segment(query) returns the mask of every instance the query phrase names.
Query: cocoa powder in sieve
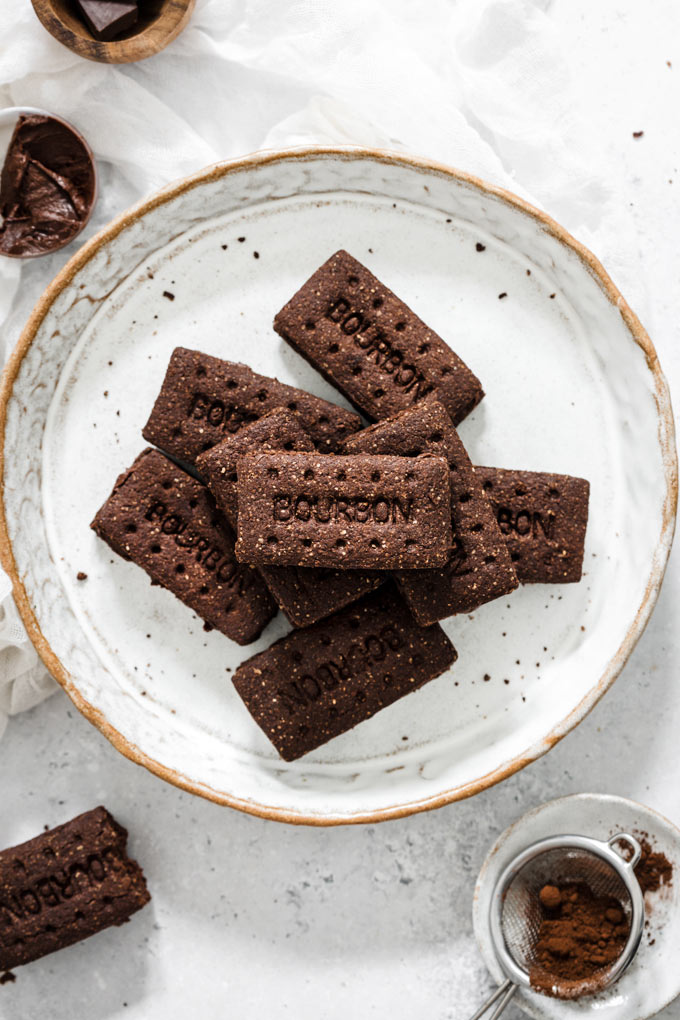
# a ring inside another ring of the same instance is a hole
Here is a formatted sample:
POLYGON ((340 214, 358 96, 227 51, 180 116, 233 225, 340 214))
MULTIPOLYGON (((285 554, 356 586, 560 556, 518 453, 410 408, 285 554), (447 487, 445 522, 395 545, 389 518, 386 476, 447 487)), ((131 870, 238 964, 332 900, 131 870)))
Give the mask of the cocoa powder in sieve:
POLYGON ((544 994, 556 995, 555 985, 588 983, 589 991, 597 990, 598 980, 603 978, 624 949, 629 935, 629 923, 621 903, 614 897, 596 896, 586 883, 550 883, 541 890, 540 898, 543 915, 535 948, 535 959, 530 971, 531 986, 544 994))

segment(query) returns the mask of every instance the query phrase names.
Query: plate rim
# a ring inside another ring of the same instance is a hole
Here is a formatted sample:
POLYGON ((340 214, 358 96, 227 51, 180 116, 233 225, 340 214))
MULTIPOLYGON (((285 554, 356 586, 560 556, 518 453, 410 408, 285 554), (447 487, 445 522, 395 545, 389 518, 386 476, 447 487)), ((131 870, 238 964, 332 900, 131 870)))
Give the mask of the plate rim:
POLYGON ((359 146, 306 146, 288 149, 264 150, 214 164, 170 184, 122 212, 81 247, 41 294, 5 366, 0 383, 0 562, 11 579, 15 602, 31 641, 50 674, 55 678, 81 713, 127 758, 177 787, 210 800, 268 820, 318 826, 373 823, 400 818, 473 796, 503 781, 548 752, 587 716, 617 679, 646 626, 660 592, 673 539, 678 501, 678 466, 673 413, 668 386, 651 339, 598 259, 548 214, 508 190, 459 169, 410 153, 359 146), (5 507, 5 439, 7 412, 20 367, 54 301, 68 287, 77 273, 110 241, 150 211, 199 186, 242 171, 277 162, 303 161, 320 157, 375 161, 447 177, 499 200, 536 221, 547 232, 580 259, 612 305, 618 310, 632 339, 643 351, 652 378, 665 483, 661 529, 643 597, 627 633, 602 674, 584 698, 540 741, 476 780, 417 800, 349 815, 337 814, 320 815, 273 807, 217 790, 155 760, 111 725, 102 711, 85 699, 43 634, 19 574, 8 529, 5 507))

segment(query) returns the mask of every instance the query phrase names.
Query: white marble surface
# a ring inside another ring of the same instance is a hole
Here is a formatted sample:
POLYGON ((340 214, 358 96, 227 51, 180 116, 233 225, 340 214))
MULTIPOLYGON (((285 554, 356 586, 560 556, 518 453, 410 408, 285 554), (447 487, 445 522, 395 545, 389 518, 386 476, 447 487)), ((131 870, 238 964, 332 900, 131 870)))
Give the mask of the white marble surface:
MULTIPOLYGON (((680 565, 675 554, 653 619, 621 678, 591 716, 548 756, 499 787, 465 803, 382 826, 328 830, 284 827, 243 816, 182 794, 122 759, 61 695, 12 720, 0 747, 0 844, 14 843, 102 801, 132 830, 131 849, 145 865, 154 903, 125 926, 17 972, 16 984, 0 987, 0 1020, 184 1020, 187 1016, 322 1019, 377 1017, 465 1020, 491 985, 471 937, 471 897, 478 868, 498 832, 524 811, 556 795, 588 790, 612 792, 642 800, 680 823, 680 788, 676 779, 680 702, 675 673, 680 659, 680 630, 677 623, 680 565)), ((575 132, 591 139, 594 130, 624 183, 624 197, 637 230, 640 271, 647 281, 649 312, 644 316, 674 393, 680 382, 680 351, 677 322, 680 161, 680 9, 670 0, 641 5, 629 0, 558 0, 546 5, 570 47, 587 116, 575 132)), ((668 1020, 680 1018, 680 1001, 663 1013, 668 1020)))

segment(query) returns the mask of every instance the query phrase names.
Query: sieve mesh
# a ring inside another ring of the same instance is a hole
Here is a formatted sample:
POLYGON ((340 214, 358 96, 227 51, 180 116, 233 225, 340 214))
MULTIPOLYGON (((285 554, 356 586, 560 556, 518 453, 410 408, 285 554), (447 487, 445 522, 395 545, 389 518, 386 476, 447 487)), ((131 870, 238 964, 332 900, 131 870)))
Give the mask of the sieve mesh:
MULTIPOLYGON (((632 915, 632 900, 626 884, 610 864, 595 853, 568 845, 547 850, 527 862, 514 876, 502 893, 501 930, 506 949, 517 965, 527 974, 536 962, 535 951, 543 914, 539 896, 540 890, 547 884, 586 883, 596 896, 613 897, 619 901, 629 922, 632 915)), ((606 986, 606 968, 594 979, 578 983, 578 989, 571 983, 555 978, 555 994, 564 998, 588 993, 588 987, 597 984, 598 988, 606 986)))

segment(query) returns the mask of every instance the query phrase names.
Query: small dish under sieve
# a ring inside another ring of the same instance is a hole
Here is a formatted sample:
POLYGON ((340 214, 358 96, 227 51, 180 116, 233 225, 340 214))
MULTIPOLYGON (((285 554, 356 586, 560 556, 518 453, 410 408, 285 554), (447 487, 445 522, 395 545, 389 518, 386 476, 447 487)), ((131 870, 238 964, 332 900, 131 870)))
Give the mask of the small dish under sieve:
POLYGON ((531 987, 531 968, 536 964, 535 949, 542 916, 539 893, 546 884, 585 883, 596 896, 609 896, 619 901, 629 924, 628 938, 620 954, 612 964, 599 970, 596 977, 574 982, 555 979, 550 993, 560 998, 579 998, 610 986, 622 975, 633 959, 641 941, 644 922, 644 899, 633 870, 640 859, 641 849, 636 839, 628 833, 619 833, 606 842, 583 836, 558 835, 533 843, 513 859, 499 876, 492 893, 489 916, 490 931, 497 959, 507 979, 470 1019, 479 1020, 491 1006, 496 1006, 490 1020, 494 1020, 501 1015, 519 987, 531 987), (614 848, 621 843, 628 846, 629 854, 626 859, 614 848))

